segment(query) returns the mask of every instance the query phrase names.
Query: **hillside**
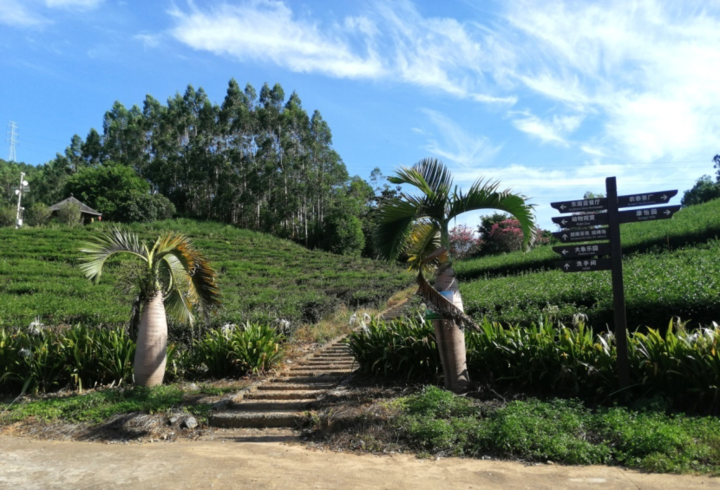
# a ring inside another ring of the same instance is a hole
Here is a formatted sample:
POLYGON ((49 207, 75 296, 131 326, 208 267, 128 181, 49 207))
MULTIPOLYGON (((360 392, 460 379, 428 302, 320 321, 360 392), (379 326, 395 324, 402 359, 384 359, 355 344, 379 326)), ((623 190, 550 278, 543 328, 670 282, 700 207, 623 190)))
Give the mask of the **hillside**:
MULTIPOLYGON (((703 204, 686 208, 677 213, 672 220, 621 225, 624 256, 624 272, 628 325, 632 329, 642 326, 664 329, 675 315, 692 326, 707 325, 720 319, 720 215, 720 199, 703 204)), ((572 315, 579 312, 588 315, 590 324, 598 330, 613 324, 612 290, 609 271, 566 274, 552 266, 558 258, 550 246, 541 246, 528 253, 513 253, 460 261, 456 265, 467 312, 477 319, 487 316, 491 320, 514 323, 530 323, 548 314, 565 322, 571 321, 572 315)))
MULTIPOLYGON (((412 282, 412 276, 400 269, 384 263, 309 250, 290 241, 217 223, 188 220, 171 220, 149 224, 136 224, 128 227, 149 242, 161 231, 172 230, 185 233, 192 238, 197 248, 207 255, 219 275, 219 283, 223 298, 223 308, 212 320, 213 324, 251 320, 266 321, 282 318, 295 323, 313 323, 342 304, 353 307, 377 304, 412 282)), ((105 229, 106 225, 97 224, 82 228, 70 229, 65 227, 12 229, 0 227, 0 326, 25 326, 37 317, 45 324, 123 325, 128 321, 132 294, 121 290, 119 278, 127 268, 120 258, 111 259, 99 285, 94 286, 83 277, 78 267, 81 243, 90 236, 105 229)))

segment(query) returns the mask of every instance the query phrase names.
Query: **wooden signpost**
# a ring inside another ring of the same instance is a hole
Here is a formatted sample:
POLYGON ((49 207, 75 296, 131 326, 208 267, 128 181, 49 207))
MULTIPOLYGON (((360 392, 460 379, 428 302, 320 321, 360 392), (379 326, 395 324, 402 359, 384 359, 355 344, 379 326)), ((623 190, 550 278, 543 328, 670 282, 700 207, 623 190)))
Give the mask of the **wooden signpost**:
POLYGON ((665 204, 677 194, 677 190, 672 190, 622 196, 617 195, 616 177, 607 177, 606 182, 606 198, 584 199, 551 203, 552 207, 563 213, 577 213, 572 215, 551 218, 554 222, 562 227, 562 231, 551 233, 565 245, 552 249, 564 258, 555 265, 566 273, 606 270, 611 270, 619 382, 621 389, 629 386, 629 367, 627 349, 627 326, 622 267, 622 250, 619 224, 669 219, 679 210, 681 206, 666 206, 620 211, 619 208, 665 204), (600 244, 589 243, 603 240, 609 240, 600 244))

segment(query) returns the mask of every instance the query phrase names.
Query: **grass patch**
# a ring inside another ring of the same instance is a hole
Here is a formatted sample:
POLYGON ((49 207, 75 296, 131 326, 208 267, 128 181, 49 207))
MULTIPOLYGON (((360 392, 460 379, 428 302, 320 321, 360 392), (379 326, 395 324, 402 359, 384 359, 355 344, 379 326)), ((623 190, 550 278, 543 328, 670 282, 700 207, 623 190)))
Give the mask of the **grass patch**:
POLYGON ((343 409, 333 407, 326 409, 314 429, 314 439, 335 449, 381 452, 413 452, 421 456, 460 456, 464 457, 508 459, 565 464, 610 464, 652 472, 693 473, 720 476, 720 420, 715 417, 693 417, 682 414, 614 407, 589 408, 576 400, 552 399, 529 399, 500 404, 496 401, 486 401, 455 395, 433 386, 429 386, 414 394, 392 399, 366 400, 343 420, 337 415, 343 409))

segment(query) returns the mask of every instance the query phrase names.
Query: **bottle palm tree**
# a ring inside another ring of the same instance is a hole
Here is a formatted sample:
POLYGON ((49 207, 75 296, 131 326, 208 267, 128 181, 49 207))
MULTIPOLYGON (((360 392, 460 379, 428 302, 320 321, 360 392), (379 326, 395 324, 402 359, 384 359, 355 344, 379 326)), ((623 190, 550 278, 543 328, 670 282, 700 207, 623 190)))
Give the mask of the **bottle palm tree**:
POLYGON ((378 211, 375 237, 380 255, 387 260, 395 260, 402 252, 407 255, 411 263, 411 268, 418 270, 419 294, 444 320, 433 320, 445 381, 446 388, 459 392, 465 391, 469 381, 467 369, 464 335, 460 327, 472 326, 477 328, 472 320, 464 314, 462 301, 452 264, 449 241, 449 224, 452 219, 465 212, 484 209, 495 209, 509 213, 517 219, 524 236, 525 247, 532 238, 535 227, 532 206, 527 204, 524 197, 513 193, 508 190, 498 191, 499 183, 478 179, 465 194, 453 186, 452 176, 443 163, 435 159, 423 159, 410 168, 402 167, 388 180, 394 184, 408 184, 420 190, 420 195, 401 194, 397 197, 385 202, 378 211), (426 280, 423 272, 433 268, 437 269, 434 289, 426 280))
POLYGON ((195 249, 187 236, 170 232, 162 234, 150 249, 133 234, 113 228, 109 233, 95 237, 81 248, 81 252, 86 253, 80 268, 89 280, 99 283, 105 262, 114 254, 130 254, 142 260, 141 272, 134 277, 134 281, 140 292, 138 297, 142 306, 134 365, 135 384, 143 386, 154 386, 162 384, 165 370, 167 345, 167 314, 182 323, 192 324, 194 320, 193 309, 197 308, 206 313, 213 307, 219 305, 219 291, 216 285, 216 275, 206 258, 195 249))

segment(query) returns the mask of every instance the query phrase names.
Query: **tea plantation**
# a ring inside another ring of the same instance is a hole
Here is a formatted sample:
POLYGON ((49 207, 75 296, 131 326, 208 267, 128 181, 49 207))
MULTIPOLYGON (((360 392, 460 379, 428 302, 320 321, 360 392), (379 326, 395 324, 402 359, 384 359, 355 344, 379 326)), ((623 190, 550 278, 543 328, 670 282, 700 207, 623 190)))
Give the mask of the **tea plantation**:
MULTIPOLYGON (((700 205, 686 208, 677 213, 672 220, 621 225, 624 258, 623 262, 628 325, 631 330, 640 327, 665 328, 673 317, 679 317, 691 327, 720 321, 720 199, 700 205)), ((552 266, 559 259, 550 246, 541 246, 526 254, 518 252, 468 260, 455 263, 466 311, 475 318, 515 324, 530 324, 543 316, 569 323, 576 312, 588 315, 588 323, 598 332, 613 324, 612 288, 610 271, 587 272, 566 274, 552 266)))
MULTIPOLYGON (((309 250, 290 241, 217 223, 188 220, 171 220, 149 224, 138 224, 128 227, 148 242, 152 242, 161 231, 172 230, 189 235, 198 249, 207 255, 218 274, 224 307, 211 320, 214 325, 249 321, 268 322, 278 319, 288 320, 294 324, 316 322, 342 304, 352 307, 374 305, 386 299, 396 291, 412 283, 413 277, 399 268, 393 268, 384 263, 309 250)), ((92 285, 82 274, 78 267, 82 242, 108 228, 104 223, 80 228, 28 228, 22 229, 0 228, 0 327, 26 326, 37 317, 46 325, 73 324, 121 326, 129 320, 132 292, 123 290, 120 279, 130 263, 125 259, 111 259, 99 285, 92 285)))

